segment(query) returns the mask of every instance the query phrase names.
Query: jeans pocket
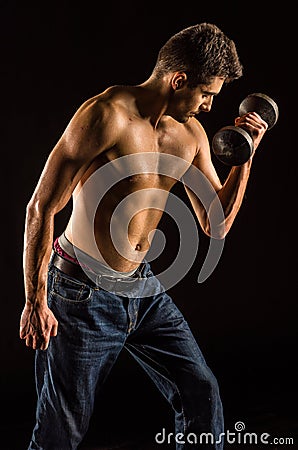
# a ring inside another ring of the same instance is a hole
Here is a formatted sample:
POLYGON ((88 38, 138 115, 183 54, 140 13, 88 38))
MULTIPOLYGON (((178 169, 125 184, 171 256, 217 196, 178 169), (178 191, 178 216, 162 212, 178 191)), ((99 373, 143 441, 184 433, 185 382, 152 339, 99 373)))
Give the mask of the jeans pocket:
POLYGON ((55 275, 54 275, 51 287, 51 294, 65 301, 75 303, 79 303, 86 302, 90 301, 92 292, 92 288, 86 284, 57 270, 55 275))

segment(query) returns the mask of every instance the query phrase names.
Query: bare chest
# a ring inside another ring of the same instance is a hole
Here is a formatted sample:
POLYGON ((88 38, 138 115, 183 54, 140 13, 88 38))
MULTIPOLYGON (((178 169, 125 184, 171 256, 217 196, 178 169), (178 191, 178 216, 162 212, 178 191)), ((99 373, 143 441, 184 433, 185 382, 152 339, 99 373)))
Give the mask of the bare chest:
POLYGON ((189 131, 181 124, 176 127, 161 126, 154 131, 151 126, 137 123, 127 127, 127 130, 116 146, 108 151, 106 156, 110 162, 113 162, 115 169, 120 173, 125 175, 130 183, 139 184, 164 188, 170 188, 173 183, 181 178, 192 162, 195 156, 197 148, 195 140, 189 131))
POLYGON ((117 197, 126 195, 131 192, 141 189, 155 188, 169 191, 172 187, 184 174, 192 163, 196 153, 196 143, 190 131, 180 123, 173 127, 164 125, 154 129, 146 122, 138 120, 128 123, 125 131, 115 146, 102 153, 92 164, 81 181, 83 182, 100 169, 100 176, 96 177, 98 181, 97 189, 106 191, 106 185, 115 187, 111 190, 117 193, 117 197))
POLYGON ((188 127, 182 124, 175 123, 175 126, 161 125, 154 129, 148 123, 141 121, 135 121, 130 126, 130 121, 126 130, 115 149, 118 157, 124 154, 131 153, 148 153, 155 152, 161 154, 166 154, 176 156, 190 162, 193 160, 196 150, 196 142, 188 127))

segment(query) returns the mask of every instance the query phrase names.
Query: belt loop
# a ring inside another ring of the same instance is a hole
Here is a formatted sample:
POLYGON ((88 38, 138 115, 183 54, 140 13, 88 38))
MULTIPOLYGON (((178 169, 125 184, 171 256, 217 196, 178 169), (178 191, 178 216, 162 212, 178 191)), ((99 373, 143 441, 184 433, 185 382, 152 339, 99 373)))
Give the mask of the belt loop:
POLYGON ((139 271, 140 275, 139 278, 143 278, 144 276, 143 272, 144 272, 147 262, 142 262, 141 264, 140 273, 139 271))

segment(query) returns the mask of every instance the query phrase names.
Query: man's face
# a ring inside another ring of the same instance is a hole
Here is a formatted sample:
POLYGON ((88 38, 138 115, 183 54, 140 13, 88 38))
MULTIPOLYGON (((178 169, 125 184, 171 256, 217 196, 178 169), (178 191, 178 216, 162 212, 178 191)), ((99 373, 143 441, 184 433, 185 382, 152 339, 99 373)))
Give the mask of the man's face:
POLYGON ((224 78, 220 77, 215 77, 211 83, 207 85, 200 85, 195 88, 189 88, 186 82, 181 88, 176 90, 165 114, 172 116, 177 121, 181 123, 186 123, 188 120, 201 112, 209 112, 211 109, 213 97, 219 94, 224 82, 224 78))

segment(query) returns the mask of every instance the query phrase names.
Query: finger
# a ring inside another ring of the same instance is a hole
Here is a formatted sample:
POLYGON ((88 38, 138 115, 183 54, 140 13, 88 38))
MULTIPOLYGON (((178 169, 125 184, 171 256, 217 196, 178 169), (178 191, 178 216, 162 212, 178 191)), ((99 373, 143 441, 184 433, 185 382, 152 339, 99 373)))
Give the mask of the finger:
POLYGON ((45 340, 44 341, 40 346, 40 350, 47 350, 49 343, 49 339, 45 340))
POLYGON ((57 336, 58 330, 58 324, 54 324, 56 325, 53 325, 51 332, 50 336, 51 335, 52 336, 57 336))
POLYGON ((19 333, 19 335, 21 339, 25 339, 27 337, 28 333, 27 327, 20 326, 19 333))
POLYGON ((236 122, 236 126, 242 127, 244 129, 254 134, 257 132, 261 131, 266 131, 268 127, 268 124, 262 120, 256 120, 254 117, 248 116, 247 117, 239 119, 240 120, 236 122))
POLYGON ((36 333, 34 337, 33 338, 33 342, 32 347, 34 350, 41 349, 44 345, 45 338, 41 335, 37 333, 36 333))
POLYGON ((258 113, 252 112, 250 113, 248 113, 238 119, 239 118, 236 119, 239 123, 257 125, 261 125, 267 129, 268 127, 268 123, 264 121, 258 113))
POLYGON ((45 337, 42 333, 37 330, 34 329, 23 338, 26 339, 26 346, 29 347, 33 348, 35 350, 39 349, 42 346, 45 339, 45 337))
POLYGON ((32 347, 33 341, 32 337, 31 335, 27 335, 25 339, 26 339, 26 346, 28 347, 32 347))
POLYGON ((253 117, 260 121, 263 121, 260 115, 256 112, 253 111, 248 113, 244 116, 251 117, 253 117))
POLYGON ((50 341, 51 335, 50 331, 47 332, 40 336, 40 343, 39 341, 40 349, 42 350, 46 350, 48 347, 50 341))

